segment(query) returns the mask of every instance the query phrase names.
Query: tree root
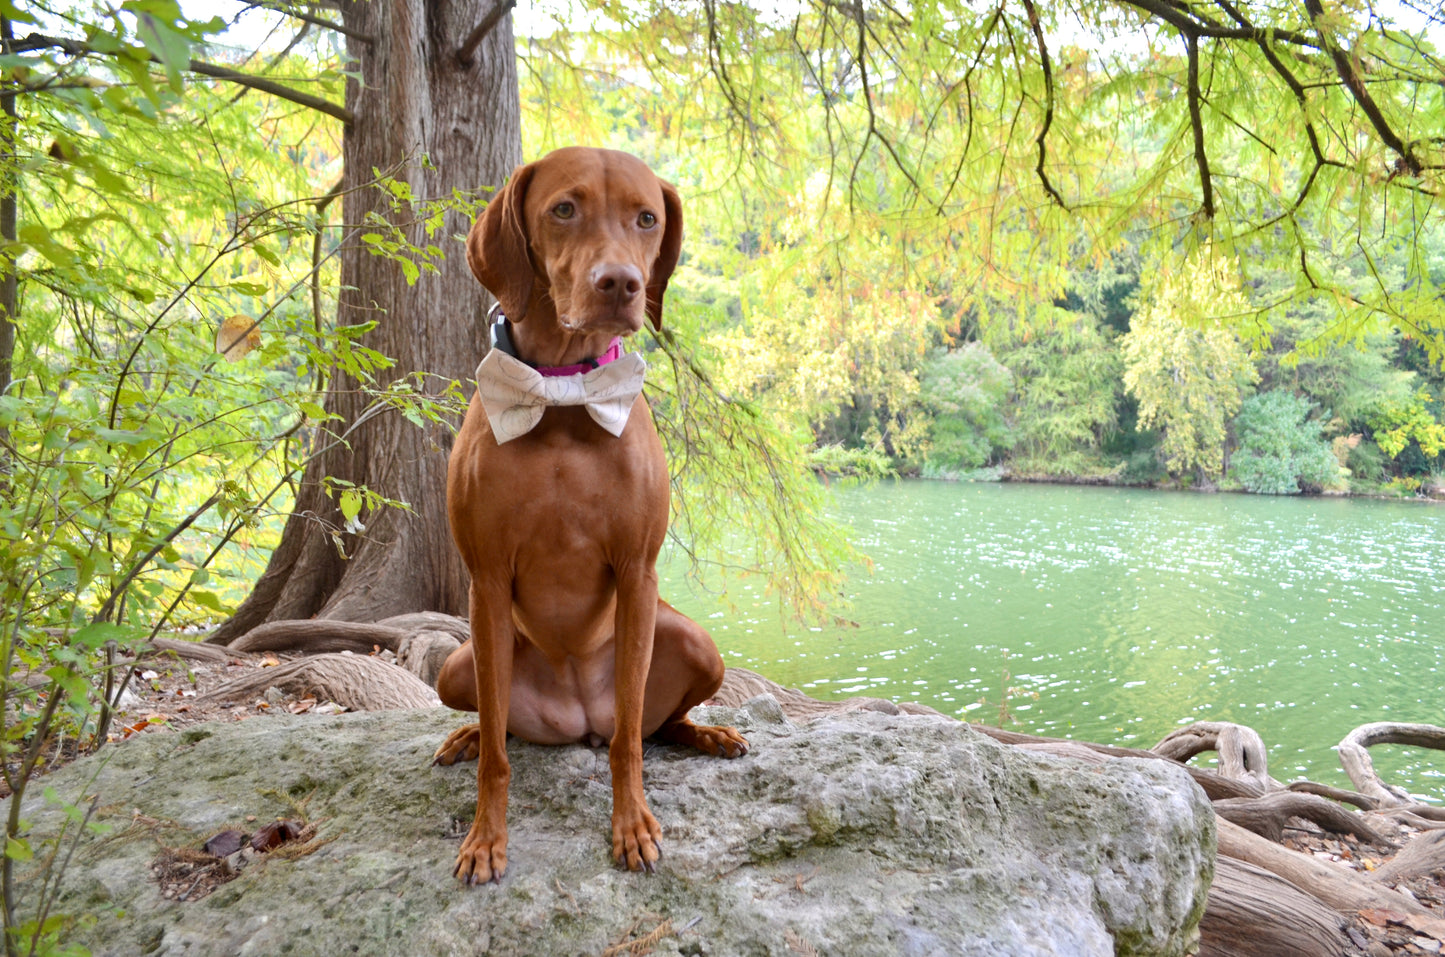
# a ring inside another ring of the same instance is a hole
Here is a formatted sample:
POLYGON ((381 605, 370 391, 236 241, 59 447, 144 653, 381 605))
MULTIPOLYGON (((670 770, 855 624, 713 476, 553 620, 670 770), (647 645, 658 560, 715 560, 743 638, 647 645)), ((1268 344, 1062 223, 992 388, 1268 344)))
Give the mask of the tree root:
POLYGON ((1157 754, 1185 763, 1195 755, 1212 750, 1219 754, 1219 773, 1229 779, 1247 781, 1268 792, 1281 786, 1268 775, 1266 748, 1260 735, 1251 728, 1233 723, 1200 721, 1173 731, 1151 749, 1157 754))
POLYGON ((1379 802, 1355 791, 1319 784, 1309 781, 1295 781, 1286 785, 1286 790, 1302 793, 1312 794, 1338 802, 1350 804, 1362 810, 1371 811, 1379 808, 1379 802))
POLYGON ((1215 876, 1208 895, 1205 913, 1200 925, 1204 956, 1212 957, 1341 957, 1348 952, 1344 920, 1340 914, 1269 870, 1223 856, 1217 860, 1215 876))
POLYGON ((1430 916, 1429 911, 1412 898, 1384 887, 1377 882, 1278 844, 1221 818, 1218 822, 1219 855, 1250 863, 1271 872, 1341 913, 1352 914, 1363 909, 1382 909, 1430 916))
POLYGON ((390 617, 373 624, 325 619, 273 621, 254 628, 223 646, 232 652, 287 652, 316 653, 348 651, 367 655, 378 648, 395 652, 407 637, 421 633, 438 633, 454 636, 458 645, 470 637, 469 625, 465 619, 433 612, 419 612, 390 617))
POLYGON ((1441 750, 1445 750, 1445 728, 1432 725, 1378 722, 1360 726, 1351 731, 1337 746, 1340 761, 1351 780, 1360 792, 1378 801, 1381 807, 1408 807, 1416 804, 1415 799, 1402 789, 1383 782, 1375 771, 1367 749, 1376 744, 1402 744, 1441 750))
POLYGON ((401 629, 379 624, 366 624, 325 620, 290 620, 271 622, 260 626, 235 639, 226 647, 230 650, 253 653, 298 651, 309 654, 348 651, 363 655, 369 654, 376 648, 394 651, 407 632, 401 629))
POLYGON ((1370 873, 1370 877, 1383 883, 1394 883, 1430 874, 1435 871, 1445 869, 1445 830, 1435 830, 1417 837, 1386 863, 1370 873))
POLYGON ((310 696, 322 701, 333 701, 351 710, 383 710, 436 707, 441 704, 433 689, 407 670, 371 656, 348 654, 322 654, 297 660, 277 667, 257 670, 223 684, 199 699, 208 702, 256 698, 273 685, 288 693, 310 696))
POLYGON ((1396 847, 1394 843, 1369 826, 1362 817, 1316 795, 1280 790, 1255 798, 1218 800, 1214 802, 1215 811, 1220 816, 1274 842, 1282 841, 1284 829, 1290 819, 1297 818, 1309 821, 1333 833, 1350 834, 1367 843, 1381 847, 1396 847))

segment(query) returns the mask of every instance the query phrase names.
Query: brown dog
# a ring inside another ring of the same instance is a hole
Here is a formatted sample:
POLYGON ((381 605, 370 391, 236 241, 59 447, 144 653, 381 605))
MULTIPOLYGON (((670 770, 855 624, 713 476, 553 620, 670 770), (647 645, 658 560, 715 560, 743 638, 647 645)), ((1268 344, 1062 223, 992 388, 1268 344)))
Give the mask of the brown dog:
POLYGON ((730 758, 746 754, 747 742, 732 728, 696 726, 686 713, 718 690, 725 669, 707 632, 659 599, 655 566, 669 515, 669 482, 662 449, 640 387, 640 357, 621 354, 616 338, 639 331, 646 316, 661 328, 663 295, 679 254, 683 220, 678 194, 633 156, 613 151, 568 147, 518 169, 472 228, 467 245, 468 264, 497 299, 504 316, 452 453, 448 479, 448 509, 455 542, 471 573, 470 615, 472 639, 451 655, 438 678, 437 691, 448 707, 477 712, 479 721, 451 734, 436 754, 440 764, 478 757, 478 797, 475 819, 458 855, 454 874, 469 885, 499 879, 506 870, 507 732, 541 745, 608 741, 613 785, 613 855, 630 870, 650 869, 659 856, 660 826, 646 805, 642 782, 642 742, 647 735, 730 758), (522 379, 562 401, 578 401, 581 378, 602 379, 598 406, 548 405, 523 396, 522 379))

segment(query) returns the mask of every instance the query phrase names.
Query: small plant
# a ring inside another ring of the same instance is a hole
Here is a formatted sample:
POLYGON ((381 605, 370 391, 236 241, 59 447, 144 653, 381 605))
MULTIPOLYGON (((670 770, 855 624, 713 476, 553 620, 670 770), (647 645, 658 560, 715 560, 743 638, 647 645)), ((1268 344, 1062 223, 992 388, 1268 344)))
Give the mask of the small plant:
MULTIPOLYGON (((1009 685, 1012 676, 1008 666, 1009 651, 1005 647, 1002 651, 1003 665, 1000 677, 1000 693, 996 726, 1002 728, 1008 723, 1014 720, 1010 707, 1010 700, 1021 697, 1038 700, 1040 696, 1037 692, 1024 687, 1009 685)), ((986 697, 978 699, 977 706, 985 706, 990 704, 986 697)))

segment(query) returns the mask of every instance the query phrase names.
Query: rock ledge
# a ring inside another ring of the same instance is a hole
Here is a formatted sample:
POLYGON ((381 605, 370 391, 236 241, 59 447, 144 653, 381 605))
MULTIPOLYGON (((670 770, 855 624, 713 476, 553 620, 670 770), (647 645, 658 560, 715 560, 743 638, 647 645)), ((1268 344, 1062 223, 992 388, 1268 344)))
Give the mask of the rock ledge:
MULTIPOLYGON (((610 860, 610 786, 606 751, 511 744, 510 869, 502 884, 466 890, 449 876, 456 848, 472 817, 475 766, 430 767, 432 750, 461 717, 444 709, 262 719, 197 726, 177 735, 145 735, 53 774, 46 782, 69 802, 98 794, 110 835, 86 839, 72 860, 56 912, 84 916, 73 937, 99 955, 551 955, 594 954, 669 919, 650 954, 974 955, 1000 957, 1185 954, 1194 951, 1215 851, 1214 812, 1184 770, 1156 760, 1088 763, 1002 746, 952 719, 859 711, 793 724, 769 695, 737 708, 702 708, 699 720, 738 725, 754 746, 746 758, 727 762, 671 746, 649 746, 644 767, 649 801, 666 832, 658 875, 618 872, 610 860), (163 899, 149 867, 163 846, 196 846, 215 831, 293 814, 285 796, 300 801, 328 843, 302 858, 260 860, 198 902, 163 899)), ((61 815, 39 802, 25 810, 38 838, 55 831, 61 815)))

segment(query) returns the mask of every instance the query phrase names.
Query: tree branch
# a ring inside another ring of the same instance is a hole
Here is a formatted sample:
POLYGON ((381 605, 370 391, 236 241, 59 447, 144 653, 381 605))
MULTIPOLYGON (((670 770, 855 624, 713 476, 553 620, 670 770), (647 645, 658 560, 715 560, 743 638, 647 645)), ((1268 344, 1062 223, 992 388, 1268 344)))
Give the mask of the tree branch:
MULTIPOLYGON (((277 81, 240 72, 233 69, 192 59, 187 66, 191 72, 247 86, 332 116, 349 126, 354 121, 354 115, 344 107, 323 98, 304 93, 277 81)), ((33 33, 15 43, 14 52, 29 52, 46 49, 58 49, 73 57, 93 55, 108 55, 83 42, 33 33)), ((155 56, 149 56, 151 62, 160 62, 155 56)))
POLYGON ((1338 44, 1320 21, 1324 14, 1324 10, 1319 0, 1305 0, 1305 7, 1324 46, 1333 61, 1336 72, 1373 126, 1383 143, 1400 157, 1401 167, 1396 171, 1416 175, 1422 171, 1422 165, 1411 149, 1394 131, 1369 93, 1363 81, 1351 60, 1350 54, 1338 44))
POLYGON ((308 23, 328 29, 373 46, 375 42, 373 37, 347 27, 343 24, 328 20, 321 17, 281 5, 252 0, 246 5, 253 9, 264 9, 283 14, 308 23))
POLYGON ((191 59, 188 66, 192 72, 249 87, 321 112, 341 120, 345 125, 350 126, 355 116, 344 107, 323 98, 304 93, 276 81, 239 72, 232 69, 191 59))
POLYGON ((1191 34, 1185 34, 1188 56, 1188 103, 1194 146, 1194 154, 1201 181, 1202 199, 1201 211, 1206 218, 1212 219, 1215 213, 1213 192, 1208 158, 1205 143, 1201 109, 1201 94, 1199 80, 1198 38, 1191 34))
POLYGON ((1060 208, 1067 209, 1067 204, 1051 182, 1045 170, 1046 152, 1046 137, 1052 124, 1054 112, 1054 85, 1051 60, 1046 44, 1038 12, 1033 0, 1023 0, 1030 26, 1036 40, 1041 60, 1041 65, 1045 87, 1045 112, 1043 124, 1036 137, 1038 157, 1035 169, 1042 184, 1047 193, 1060 208))
POLYGON ((472 65, 474 53, 482 41, 501 21, 503 16, 515 7, 516 0, 498 0, 497 4, 471 32, 457 52, 456 57, 459 64, 464 68, 472 65))
POLYGON ((1210 38, 1255 41, 1271 39, 1312 49, 1321 49, 1320 42, 1305 34, 1289 30, 1246 27, 1230 28, 1211 20, 1201 17, 1197 13, 1174 6, 1160 0, 1122 0, 1126 4, 1168 23, 1187 35, 1210 38))
MULTIPOLYGON (((1272 226, 1285 216, 1291 216, 1301 208, 1322 168, 1328 165, 1346 169, 1344 164, 1326 158, 1309 111, 1305 87, 1278 55, 1266 39, 1258 39, 1256 44, 1272 68, 1294 95, 1303 121, 1305 131, 1315 162, 1300 189, 1294 203, 1288 212, 1283 213, 1266 223, 1264 229, 1272 226)), ((1236 22, 1247 27, 1253 27, 1230 0, 1215 0, 1236 22)))

